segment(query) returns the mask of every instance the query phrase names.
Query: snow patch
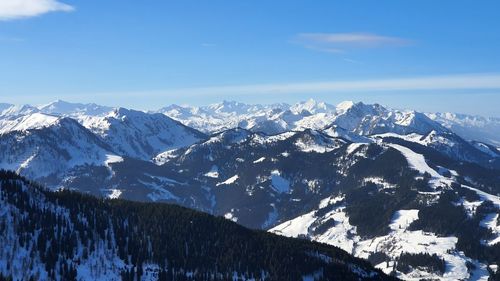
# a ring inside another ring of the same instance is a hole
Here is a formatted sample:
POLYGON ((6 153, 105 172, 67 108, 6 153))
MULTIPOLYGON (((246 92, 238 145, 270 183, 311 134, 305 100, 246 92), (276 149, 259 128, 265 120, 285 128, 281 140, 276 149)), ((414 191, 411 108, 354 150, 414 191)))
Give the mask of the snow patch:
POLYGON ((238 220, 238 219, 232 212, 235 210, 231 210, 231 212, 229 212, 225 214, 224 213, 224 218, 225 218, 234 222, 237 222, 238 220))
POLYGON ((396 231, 400 229, 407 229, 413 221, 417 220, 418 216, 419 210, 413 209, 409 210, 400 210, 395 213, 392 220, 391 224, 389 225, 390 229, 396 231))
POLYGON ((266 158, 267 157, 262 157, 258 159, 252 162, 254 163, 254 164, 263 162, 266 158))
POLYGON ((118 189, 111 189, 110 188, 109 193, 107 197, 111 199, 115 199, 119 198, 122 193, 122 191, 118 189))
POLYGON ((382 189, 389 189, 396 188, 396 185, 392 184, 389 183, 382 178, 380 177, 368 177, 363 179, 363 183, 365 183, 365 184, 369 182, 376 184, 378 186, 382 187, 382 189))
POLYGON ((272 171, 271 172, 271 179, 272 185, 275 191, 279 193, 285 193, 290 191, 290 181, 281 176, 281 172, 278 170, 274 170, 272 171))
POLYGON ((223 182, 217 183, 216 186, 225 185, 229 185, 234 183, 239 177, 238 175, 234 175, 223 182))
POLYGON ((361 146, 365 144, 363 143, 353 143, 349 145, 346 150, 347 155, 349 155, 359 148, 361 146))
POLYGON ((123 161, 125 160, 122 157, 115 155, 108 154, 104 157, 106 157, 105 164, 108 165, 114 163, 124 162, 123 161))
POLYGON ((219 176, 218 167, 215 165, 213 165, 210 171, 204 174, 205 177, 216 178, 220 177, 219 176))

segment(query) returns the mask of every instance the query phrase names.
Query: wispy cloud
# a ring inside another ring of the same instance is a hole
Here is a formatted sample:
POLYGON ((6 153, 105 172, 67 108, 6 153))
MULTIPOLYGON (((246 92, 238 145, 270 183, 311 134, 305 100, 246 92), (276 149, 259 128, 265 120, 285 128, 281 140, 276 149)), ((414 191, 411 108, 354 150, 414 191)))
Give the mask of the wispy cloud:
POLYGON ((12 20, 37 16, 50 12, 62 11, 66 12, 73 11, 75 8, 67 4, 62 3, 55 0, 0 0, 0 20, 6 21, 7 20, 12 20))
POLYGON ((299 33, 293 41, 300 44, 309 49, 320 51, 335 53, 343 53, 349 50, 355 49, 366 48, 397 47, 410 45, 412 41, 404 38, 385 36, 368 33, 299 33))
POLYGON ((214 47, 217 45, 214 43, 204 42, 206 43, 201 43, 201 46, 207 48, 214 47))
MULTIPOLYGON (((138 91, 128 92, 100 92, 73 94, 65 94, 66 98, 76 102, 92 102, 88 97, 98 98, 100 102, 111 105, 116 104, 116 100, 127 99, 137 101, 148 100, 148 107, 152 104, 162 104, 173 98, 189 99, 194 101, 198 98, 209 98, 218 99, 225 97, 236 99, 240 97, 269 97, 269 95, 281 95, 283 99, 292 95, 299 95, 329 94, 333 95, 338 94, 342 95, 349 94, 370 94, 391 93, 403 95, 417 90, 423 93, 430 91, 434 94, 439 94, 440 91, 448 93, 450 89, 462 92, 467 91, 471 94, 475 94, 479 91, 490 90, 496 91, 500 90, 500 73, 488 73, 486 74, 473 74, 429 76, 393 79, 383 79, 315 82, 291 83, 258 84, 204 87, 138 91)), ((19 103, 44 103, 54 99, 54 94, 46 95, 37 93, 36 95, 24 95, 20 98, 16 96, 2 97, 2 102, 19 103)), ((129 105, 134 108, 134 103, 129 105)))
POLYGON ((1 36, 0 34, 0 42, 5 43, 3 42, 8 43, 12 43, 23 42, 24 40, 23 38, 15 37, 1 36))
POLYGON ((306 44, 304 44, 304 47, 311 50, 329 53, 340 54, 345 53, 345 50, 340 48, 325 46, 312 44, 310 43, 306 44))
POLYGON ((364 64, 360 61, 348 58, 344 58, 346 57, 342 58, 342 60, 353 64, 361 65, 364 64))
POLYGON ((335 93, 358 92, 402 91, 429 90, 469 90, 492 89, 500 89, 500 73, 495 73, 491 74, 474 74, 452 75, 428 76, 406 78, 388 79, 366 80, 333 81, 294 83, 258 84, 207 87, 175 89, 150 92, 150 94, 157 95, 165 94, 180 95, 178 94, 195 96, 200 95, 239 95, 280 94, 290 94, 335 93))

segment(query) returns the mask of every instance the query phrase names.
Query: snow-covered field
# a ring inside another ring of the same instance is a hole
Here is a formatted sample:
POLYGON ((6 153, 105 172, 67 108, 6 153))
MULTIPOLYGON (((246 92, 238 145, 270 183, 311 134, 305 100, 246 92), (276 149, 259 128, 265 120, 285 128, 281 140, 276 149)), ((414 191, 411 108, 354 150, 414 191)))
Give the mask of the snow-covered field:
MULTIPOLYGON (((407 230, 411 223, 419 219, 418 209, 400 210, 395 213, 389 226, 391 230, 389 234, 366 240, 362 240, 356 233, 356 227, 349 224, 349 219, 344 211, 345 207, 342 203, 342 196, 325 198, 317 208, 320 209, 336 203, 335 209, 320 217, 316 216, 316 211, 312 211, 274 227, 268 231, 278 234, 293 237, 307 237, 313 240, 337 246, 358 257, 367 258, 373 253, 382 252, 389 256, 390 261, 381 263, 375 266, 387 273, 391 273, 394 269, 396 259, 403 253, 422 253, 435 254, 446 261, 446 271, 442 275, 425 271, 420 269, 414 269, 406 274, 399 272, 398 277, 407 280, 418 280, 425 278, 450 281, 455 280, 487 280, 489 275, 486 265, 465 256, 464 253, 456 250, 457 237, 452 236, 446 237, 440 237, 435 234, 419 230, 415 231, 407 230), (322 233, 313 234, 314 226, 334 219, 334 224, 322 233), (476 269, 471 272, 467 271, 467 263, 474 264, 476 269)), ((449 187, 454 178, 445 178, 428 165, 423 155, 416 153, 410 149, 400 145, 390 144, 387 145, 401 152, 407 160, 410 167, 422 173, 431 174, 430 185, 435 188, 438 186, 449 187)), ((497 224, 498 213, 489 214, 480 224, 492 230, 496 238, 484 242, 490 245, 500 242, 500 228, 497 224)), ((478 202, 462 202, 465 209, 469 212, 473 209, 470 205, 477 206, 485 200, 492 201, 500 210, 500 198, 471 187, 463 186, 476 192, 482 200, 478 202)), ((393 187, 380 178, 366 178, 365 182, 372 182, 384 188, 393 187)), ((435 195, 439 196, 440 192, 436 191, 435 195)), ((454 170, 453 175, 457 175, 454 170)))
POLYGON ((408 231, 408 226, 414 221, 418 219, 418 210, 401 210, 395 213, 392 221, 389 226, 392 231, 387 235, 363 241, 356 233, 356 228, 350 225, 342 205, 320 218, 316 217, 314 211, 283 223, 269 230, 274 233, 291 237, 308 237, 313 240, 337 246, 361 258, 368 258, 372 253, 382 252, 389 256, 392 261, 379 263, 376 267, 389 274, 395 265, 394 261, 403 253, 423 253, 436 254, 446 261, 446 272, 442 275, 431 273, 416 269, 406 274, 401 273, 397 276, 405 280, 419 280, 423 278, 433 278, 437 280, 464 280, 472 277, 467 270, 466 261, 476 264, 477 268, 473 276, 483 276, 483 279, 469 279, 473 280, 486 280, 488 275, 485 265, 466 257, 463 253, 455 250, 457 238, 452 236, 448 237, 439 237, 434 234, 421 231, 408 231), (331 219, 335 220, 336 224, 320 235, 311 235, 311 226, 319 221, 325 221, 331 219))

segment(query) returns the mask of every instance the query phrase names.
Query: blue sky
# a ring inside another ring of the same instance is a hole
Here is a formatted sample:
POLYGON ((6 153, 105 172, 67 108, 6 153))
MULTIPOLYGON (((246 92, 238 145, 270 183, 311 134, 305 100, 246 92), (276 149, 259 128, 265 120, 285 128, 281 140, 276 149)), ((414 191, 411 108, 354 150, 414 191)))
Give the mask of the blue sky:
POLYGON ((56 0, 1 0, 0 8, 0 101, 15 103, 44 103, 57 99, 150 109, 173 103, 206 104, 224 99, 248 102, 292 102, 313 98, 333 103, 345 100, 376 102, 390 106, 430 111, 451 111, 496 116, 500 116, 500 7, 498 1, 292 1, 198 1, 182 0, 176 1, 56 0))

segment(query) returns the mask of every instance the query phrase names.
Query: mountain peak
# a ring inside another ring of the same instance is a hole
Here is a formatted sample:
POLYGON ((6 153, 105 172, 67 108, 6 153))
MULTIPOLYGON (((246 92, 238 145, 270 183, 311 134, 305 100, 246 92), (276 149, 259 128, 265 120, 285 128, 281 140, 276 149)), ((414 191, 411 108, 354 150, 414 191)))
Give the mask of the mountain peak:
POLYGON ((212 136, 211 137, 208 141, 209 142, 222 142, 233 143, 237 143, 241 142, 245 140, 251 135, 254 133, 246 129, 240 127, 236 127, 236 128, 229 129, 218 133, 212 136))
POLYGON ((215 113, 224 113, 239 114, 243 114, 252 106, 247 104, 235 101, 233 101, 223 100, 222 102, 218 103, 212 104, 206 107, 206 109, 215 113))
POLYGON ((4 103, 0 103, 0 116, 6 115, 9 110, 10 109, 14 107, 14 105, 12 104, 4 103))
POLYGON ((25 131, 35 129, 39 129, 51 126, 57 123, 60 119, 60 117, 55 116, 37 112, 35 113, 26 115, 22 115, 16 118, 0 120, 0 133, 4 133, 12 131, 25 131))
POLYGON ((123 107, 118 107, 116 108, 109 114, 115 117, 118 116, 122 116, 126 115, 133 114, 141 115, 142 112, 125 108, 123 107))
POLYGON ((55 105, 60 104, 65 105, 70 104, 74 104, 76 103, 71 103, 63 100, 61 99, 58 99, 54 100, 54 101, 47 104, 48 105, 55 105))
POLYGON ((0 103, 0 111, 2 111, 15 105, 12 104, 6 103, 5 103, 0 103))
POLYGON ((355 105, 356 104, 352 101, 344 101, 342 102, 341 102, 336 106, 337 112, 344 112, 346 111, 355 105))
POLYGON ((292 106, 291 106, 290 110, 295 113, 301 114, 304 110, 309 112, 313 114, 320 113, 330 112, 334 110, 334 107, 330 105, 323 102, 319 102, 311 98, 306 101, 299 102, 292 106))
POLYGON ((23 105, 13 105, 9 107, 4 109, 1 115, 6 116, 17 116, 39 112, 38 108, 32 106, 27 104, 23 105))

